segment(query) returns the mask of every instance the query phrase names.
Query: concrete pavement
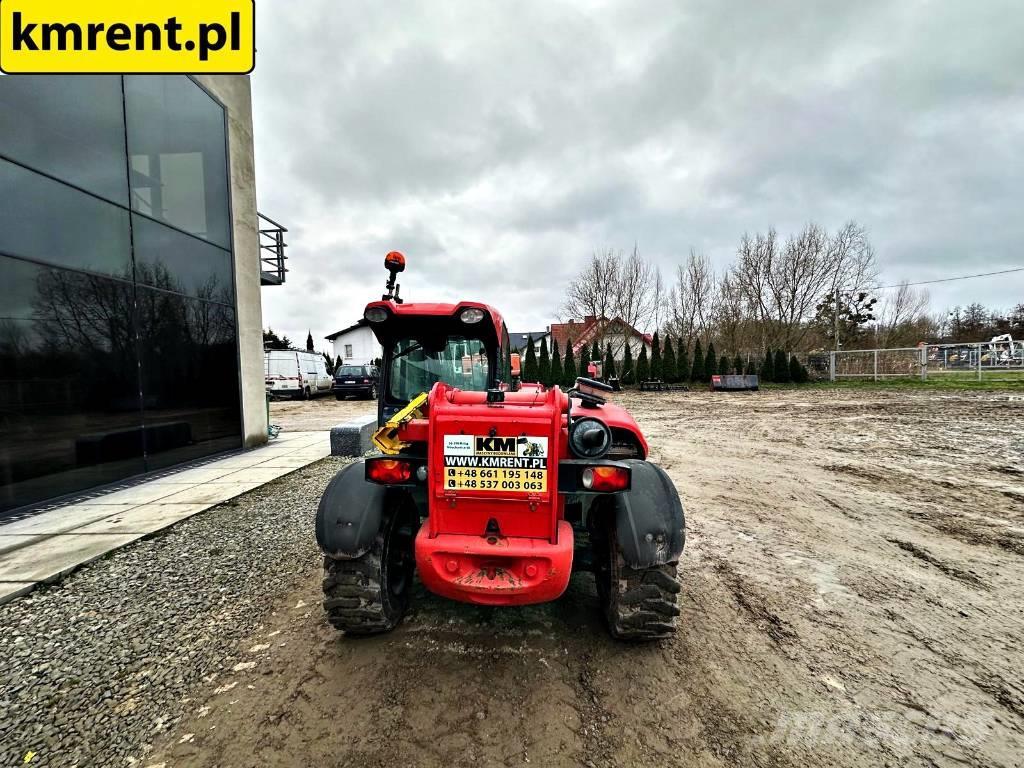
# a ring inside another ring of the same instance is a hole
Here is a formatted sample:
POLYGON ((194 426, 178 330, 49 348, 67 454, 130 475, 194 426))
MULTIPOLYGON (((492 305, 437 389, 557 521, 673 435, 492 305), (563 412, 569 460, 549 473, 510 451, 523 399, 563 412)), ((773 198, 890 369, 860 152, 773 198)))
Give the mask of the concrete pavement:
POLYGON ((267 445, 95 497, 89 498, 0 526, 0 604, 30 591, 37 585, 55 581, 76 568, 109 552, 330 455, 329 432, 297 432, 282 434, 267 445))

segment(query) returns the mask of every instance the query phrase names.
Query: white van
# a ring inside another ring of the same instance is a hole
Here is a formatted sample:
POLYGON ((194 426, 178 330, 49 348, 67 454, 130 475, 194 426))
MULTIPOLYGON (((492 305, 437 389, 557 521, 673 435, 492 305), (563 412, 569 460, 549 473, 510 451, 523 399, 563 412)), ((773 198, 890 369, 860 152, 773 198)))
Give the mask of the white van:
POLYGON ((296 398, 306 399, 331 392, 333 380, 327 371, 324 357, 320 353, 291 350, 271 350, 265 352, 265 389, 277 396, 290 396, 296 398))

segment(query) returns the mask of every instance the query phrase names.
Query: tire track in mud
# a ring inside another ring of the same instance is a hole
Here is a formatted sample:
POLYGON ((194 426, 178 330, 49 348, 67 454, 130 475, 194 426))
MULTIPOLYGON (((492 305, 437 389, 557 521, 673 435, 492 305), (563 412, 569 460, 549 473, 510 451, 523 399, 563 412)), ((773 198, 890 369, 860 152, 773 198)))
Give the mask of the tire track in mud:
POLYGON ((780 646, 796 641, 798 637, 792 626, 767 607, 763 597, 756 594, 727 560, 715 557, 711 559, 712 567, 728 589, 739 608, 745 613, 755 626, 775 643, 780 646))
POLYGON ((984 589, 988 588, 975 573, 961 569, 936 557, 923 547, 912 542, 887 536, 887 541, 921 561, 937 569, 948 576, 970 585, 984 589))

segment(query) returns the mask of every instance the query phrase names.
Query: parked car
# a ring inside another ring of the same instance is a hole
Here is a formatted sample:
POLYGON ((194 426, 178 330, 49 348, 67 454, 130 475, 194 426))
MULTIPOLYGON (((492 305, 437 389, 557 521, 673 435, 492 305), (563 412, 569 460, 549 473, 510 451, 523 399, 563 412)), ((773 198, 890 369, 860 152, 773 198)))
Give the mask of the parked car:
POLYGON ((378 372, 375 367, 368 365, 344 365, 335 370, 334 377, 333 390, 337 400, 341 400, 350 395, 373 399, 377 399, 377 390, 378 372))
POLYGON ((326 369, 325 359, 322 354, 295 350, 270 350, 265 353, 265 383, 267 391, 276 396, 288 396, 298 399, 309 399, 318 395, 330 393, 332 386, 332 380, 326 369))

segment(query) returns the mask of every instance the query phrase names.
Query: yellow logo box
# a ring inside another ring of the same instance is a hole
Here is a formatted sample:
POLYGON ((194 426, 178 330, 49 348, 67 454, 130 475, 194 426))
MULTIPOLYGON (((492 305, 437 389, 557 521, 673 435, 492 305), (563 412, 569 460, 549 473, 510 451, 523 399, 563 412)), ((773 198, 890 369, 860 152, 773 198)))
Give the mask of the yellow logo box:
POLYGON ((0 70, 9 73, 249 73, 255 64, 254 0, 0 0, 0 70))

